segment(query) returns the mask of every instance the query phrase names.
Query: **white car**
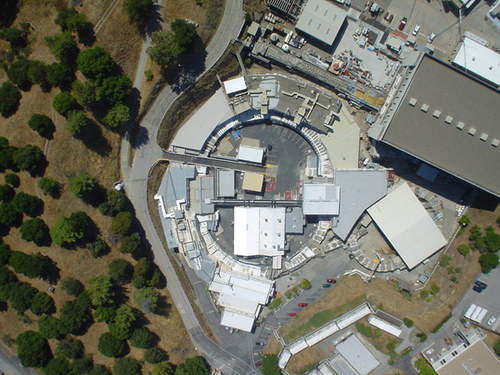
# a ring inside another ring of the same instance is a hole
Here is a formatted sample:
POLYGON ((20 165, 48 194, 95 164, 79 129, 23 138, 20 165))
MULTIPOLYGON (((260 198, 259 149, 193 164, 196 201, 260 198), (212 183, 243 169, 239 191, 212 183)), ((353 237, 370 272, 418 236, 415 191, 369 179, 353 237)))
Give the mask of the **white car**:
POLYGON ((431 33, 428 38, 428 40, 427 40, 429 44, 432 43, 436 35, 435 33, 431 33))
POLYGON ((412 33, 415 37, 418 33, 420 29, 420 25, 416 25, 413 30, 412 33))

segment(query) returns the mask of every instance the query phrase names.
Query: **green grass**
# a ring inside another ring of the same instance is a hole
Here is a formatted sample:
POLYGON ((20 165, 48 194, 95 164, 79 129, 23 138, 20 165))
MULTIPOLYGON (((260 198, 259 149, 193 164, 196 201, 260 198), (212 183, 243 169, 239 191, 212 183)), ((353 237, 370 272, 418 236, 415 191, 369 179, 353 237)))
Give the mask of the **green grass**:
POLYGON ((283 339, 288 343, 302 336, 311 332, 332 320, 336 318, 357 306, 364 302, 366 299, 366 295, 363 295, 333 309, 327 309, 320 311, 312 316, 305 324, 296 327, 291 329, 288 333, 284 334, 283 339))

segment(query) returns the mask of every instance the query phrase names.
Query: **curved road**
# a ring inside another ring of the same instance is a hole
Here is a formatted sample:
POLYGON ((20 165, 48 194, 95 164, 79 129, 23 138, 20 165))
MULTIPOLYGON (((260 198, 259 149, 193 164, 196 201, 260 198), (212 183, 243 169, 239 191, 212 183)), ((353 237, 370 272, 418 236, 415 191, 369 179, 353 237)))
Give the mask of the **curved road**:
MULTIPOLYGON (((205 335, 177 276, 151 220, 147 205, 147 183, 149 170, 158 159, 162 158, 163 152, 157 143, 157 131, 168 109, 178 95, 170 87, 166 87, 158 96, 141 123, 135 154, 131 168, 128 163, 129 150, 131 146, 127 135, 122 144, 121 166, 123 179, 128 196, 135 208, 137 217, 143 227, 155 257, 155 261, 167 279, 167 287, 197 350, 206 357, 213 367, 222 369, 225 374, 258 374, 256 370, 212 341, 205 335)), ((242 0, 226 0, 223 18, 214 36, 206 49, 206 56, 204 60, 205 70, 213 66, 223 53, 232 39, 237 37, 241 29, 243 22, 242 0)), ((149 43, 149 35, 147 35, 144 42, 134 84, 136 89, 140 89, 140 79, 143 74, 145 52, 149 43)))

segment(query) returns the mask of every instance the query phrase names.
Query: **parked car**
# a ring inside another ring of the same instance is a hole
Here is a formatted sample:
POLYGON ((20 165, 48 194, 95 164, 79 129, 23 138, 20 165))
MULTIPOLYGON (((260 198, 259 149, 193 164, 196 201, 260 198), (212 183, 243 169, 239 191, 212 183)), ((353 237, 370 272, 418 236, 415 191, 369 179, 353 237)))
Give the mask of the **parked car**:
POLYGON ((266 344, 266 342, 261 341, 257 341, 256 344, 258 346, 265 346, 266 344))
POLYGON ((401 32, 405 27, 407 23, 407 18, 405 17, 403 17, 398 27, 398 28, 401 32))
POLYGON ((491 326, 492 325, 493 325, 496 320, 496 317, 495 316, 491 316, 489 320, 488 319, 487 324, 491 326))
POLYGON ((485 288, 486 290, 487 284, 485 284, 485 283, 478 280, 477 279, 474 283, 475 285, 484 290, 485 288))
POLYGON ((296 315, 296 313, 295 312, 292 312, 288 313, 288 316, 291 317, 295 317, 296 315))
POLYGON ((330 288, 331 286, 331 284, 330 283, 326 283, 322 285, 324 289, 325 288, 330 288))
POLYGON ((334 284, 338 281, 335 279, 327 279, 327 281, 326 279, 327 283, 334 284))
POLYGON ((474 285, 472 289, 476 292, 479 293, 480 293, 484 290, 481 288, 476 285, 474 285))
POLYGON ((300 303, 299 302, 298 307, 307 307, 308 305, 308 303, 300 303))
POLYGON ((413 30, 412 33, 415 37, 418 33, 420 29, 420 25, 416 25, 413 30))
POLYGON ((436 35, 435 33, 431 33, 431 35, 430 33, 427 41, 429 44, 432 43, 436 35))
POLYGON ((270 144, 268 144, 267 149, 268 147, 268 151, 272 151, 272 145, 270 144))
POLYGON ((388 12, 387 12, 384 17, 384 20, 388 22, 389 23, 391 22, 394 16, 394 15, 388 12))
POLYGON ((256 368, 257 367, 260 367, 261 365, 261 361, 259 361, 255 363, 256 368))

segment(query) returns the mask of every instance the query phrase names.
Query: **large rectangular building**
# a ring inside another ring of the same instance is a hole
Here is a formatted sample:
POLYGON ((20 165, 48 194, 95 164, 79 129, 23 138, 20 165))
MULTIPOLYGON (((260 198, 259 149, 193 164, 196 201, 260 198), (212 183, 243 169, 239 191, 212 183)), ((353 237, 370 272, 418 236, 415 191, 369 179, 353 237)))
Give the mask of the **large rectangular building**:
POLYGON ((386 103, 379 117, 368 133, 370 137, 388 144, 450 174, 466 181, 496 196, 500 196, 500 170, 498 166, 500 158, 500 124, 498 115, 500 106, 500 91, 443 62, 428 55, 424 55, 414 61, 402 78, 399 87, 393 88, 392 101, 386 103))

